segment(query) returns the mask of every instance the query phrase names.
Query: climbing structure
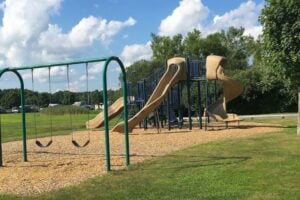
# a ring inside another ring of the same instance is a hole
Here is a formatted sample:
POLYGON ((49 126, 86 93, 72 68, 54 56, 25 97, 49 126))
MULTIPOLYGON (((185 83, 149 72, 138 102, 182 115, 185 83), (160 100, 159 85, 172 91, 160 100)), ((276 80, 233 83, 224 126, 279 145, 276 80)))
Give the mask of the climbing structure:
MULTIPOLYGON (((182 57, 176 57, 168 60, 167 65, 167 69, 166 71, 158 83, 152 94, 147 101, 142 109, 134 116, 128 121, 128 130, 131 132, 135 126, 145 118, 148 114, 148 113, 152 112, 162 103, 172 86, 178 82, 186 79, 186 59, 182 57)), ((123 123, 119 123, 111 130, 114 131, 119 132, 123 132, 123 123)))

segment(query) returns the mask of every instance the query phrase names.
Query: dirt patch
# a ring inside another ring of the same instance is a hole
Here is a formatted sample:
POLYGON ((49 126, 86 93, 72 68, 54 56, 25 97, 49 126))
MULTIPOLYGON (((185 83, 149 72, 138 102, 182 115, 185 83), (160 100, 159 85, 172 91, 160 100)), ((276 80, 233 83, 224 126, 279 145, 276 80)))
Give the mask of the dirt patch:
MULTIPOLYGON (((105 157, 104 134, 102 131, 91 131, 91 143, 87 147, 79 149, 75 147, 71 144, 71 136, 59 136, 53 137, 53 144, 48 148, 38 148, 35 144, 35 140, 28 140, 28 162, 22 162, 22 144, 20 141, 7 143, 3 144, 4 166, 0 168, 0 193, 25 195, 41 193, 47 191, 62 188, 66 186, 78 184, 83 181, 89 178, 105 174, 105 157)), ((237 138, 248 137, 254 135, 268 133, 281 130, 280 126, 243 122, 239 128, 233 127, 226 128, 219 126, 209 127, 208 132, 195 127, 192 131, 185 129, 173 129, 170 131, 164 129, 158 134, 156 129, 149 129, 145 131, 141 129, 136 129, 130 136, 130 144, 131 164, 136 163, 155 156, 164 155, 173 151, 198 144, 226 138, 237 138)), ((113 170, 124 168, 124 135, 116 133, 110 133, 111 166, 113 170)), ((87 131, 75 134, 79 142, 84 143, 87 136, 87 131)), ((42 139, 46 142, 47 138, 42 139)))

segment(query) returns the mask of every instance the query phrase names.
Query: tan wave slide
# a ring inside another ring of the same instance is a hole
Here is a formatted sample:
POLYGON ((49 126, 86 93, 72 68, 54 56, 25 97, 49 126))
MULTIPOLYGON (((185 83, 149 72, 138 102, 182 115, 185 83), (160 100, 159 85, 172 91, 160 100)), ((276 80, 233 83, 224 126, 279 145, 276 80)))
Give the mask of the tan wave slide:
MULTIPOLYGON (((176 57, 168 60, 167 65, 167 69, 152 94, 143 108, 134 116, 130 119, 128 121, 128 128, 129 132, 133 132, 132 131, 136 125, 144 119, 149 113, 154 111, 163 101, 168 92, 174 84, 175 84, 179 81, 187 79, 186 78, 186 59, 181 57, 176 57)), ((122 122, 118 124, 111 130, 113 131, 123 133, 124 129, 124 123, 122 122)))
MULTIPOLYGON (((122 97, 118 99, 110 106, 109 105, 108 112, 108 116, 109 120, 113 118, 119 114, 123 109, 124 105, 123 104, 123 97, 122 97)), ((86 123, 86 128, 89 129, 93 129, 101 127, 104 123, 104 114, 102 110, 96 117, 92 119, 87 122, 86 123)))
POLYGON ((206 74, 207 80, 219 80, 222 82, 223 86, 223 98, 210 105, 206 108, 206 113, 213 118, 218 121, 228 122, 239 121, 240 121, 240 119, 236 114, 232 113, 227 113, 226 108, 226 103, 227 103, 232 100, 239 96, 242 92, 243 91, 243 87, 241 83, 226 76, 225 76, 224 72, 224 68, 226 63, 226 59, 224 57, 213 55, 211 55, 207 57, 206 62, 206 69, 207 67, 206 74))

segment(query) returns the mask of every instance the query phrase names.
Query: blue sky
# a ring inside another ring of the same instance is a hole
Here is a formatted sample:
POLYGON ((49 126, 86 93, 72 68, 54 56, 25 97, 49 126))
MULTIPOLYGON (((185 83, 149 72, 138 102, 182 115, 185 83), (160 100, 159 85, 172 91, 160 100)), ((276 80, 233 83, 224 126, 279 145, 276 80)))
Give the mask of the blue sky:
MULTIPOLYGON (((0 47, 0 66, 16 66, 40 63, 50 63, 68 60, 73 60, 109 56, 119 56, 126 66, 139 59, 150 59, 152 55, 150 45, 151 40, 150 33, 169 36, 179 33, 184 35, 189 31, 195 28, 199 29, 204 37, 209 34, 233 26, 237 27, 244 26, 246 30, 245 34, 257 37, 262 31, 261 26, 258 22, 258 16, 264 4, 264 0, 153 0, 149 1, 143 0, 87 0, 83 1, 65 0, 7 0, 1 2, 0 47)), ((85 90, 84 68, 78 70, 74 68, 72 72, 72 90, 77 91, 85 90)), ((91 89, 101 89, 101 65, 90 66, 90 83, 91 89)), ((53 83, 56 87, 53 91, 66 89, 65 76, 65 69, 53 69, 53 83)), ((39 83, 39 90, 47 90, 46 70, 35 71, 35 82, 39 83)), ((16 79, 7 75, 0 79, 0 88, 18 87, 16 79)), ((117 78, 119 70, 114 67, 109 71, 109 87, 116 89, 119 85, 117 78)), ((24 72, 24 77, 27 88, 30 88, 30 73, 24 72)))

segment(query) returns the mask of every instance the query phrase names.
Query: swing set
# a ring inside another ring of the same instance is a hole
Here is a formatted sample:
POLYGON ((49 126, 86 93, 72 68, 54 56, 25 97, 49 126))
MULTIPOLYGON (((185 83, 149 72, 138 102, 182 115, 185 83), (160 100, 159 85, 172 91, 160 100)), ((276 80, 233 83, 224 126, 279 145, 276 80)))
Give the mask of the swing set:
MULTIPOLYGON (((70 91, 70 66, 80 66, 85 65, 86 94, 86 101, 89 105, 90 101, 89 86, 88 79, 89 81, 89 73, 88 71, 90 63, 103 62, 103 69, 104 67, 103 76, 103 94, 104 116, 105 145, 106 163, 106 170, 110 172, 110 145, 109 136, 108 115, 107 92, 107 70, 110 65, 109 65, 113 60, 118 64, 121 69, 122 73, 122 80, 123 102, 124 105, 123 118, 125 124, 124 129, 125 136, 124 140, 125 146, 125 163, 127 167, 130 163, 129 154, 129 144, 128 127, 127 123, 128 119, 127 100, 126 95, 127 97, 127 91, 126 74, 124 66, 120 59, 113 56, 111 57, 96 59, 76 61, 70 62, 66 62, 44 65, 40 65, 11 68, 7 68, 0 70, 0 79, 3 74, 7 72, 11 72, 15 74, 18 78, 20 82, 21 113, 22 129, 23 155, 23 160, 24 162, 28 161, 27 157, 26 114, 25 108, 24 83, 23 79, 19 71, 26 70, 31 70, 31 88, 33 92, 37 91, 35 85, 34 70, 41 68, 48 68, 48 85, 49 99, 50 105, 52 102, 52 91, 51 68, 56 67, 62 66, 66 67, 67 90, 70 91)), ((53 118, 52 107, 49 107, 49 139, 46 143, 42 143, 38 136, 38 130, 37 117, 35 111, 33 114, 35 142, 36 145, 41 148, 46 148, 53 144, 53 118)), ((74 124, 73 117, 71 112, 69 112, 69 123, 71 135, 71 142, 75 147, 79 148, 83 148, 89 145, 90 141, 90 130, 88 130, 88 135, 84 143, 82 145, 76 140, 73 126, 74 124)), ((0 167, 3 166, 2 146, 1 135, 2 133, 1 116, 0 114, 0 167)), ((88 111, 87 116, 87 121, 91 120, 90 119, 90 111, 88 111)), ((37 100, 35 100, 34 104, 39 106, 37 100)), ((71 95, 68 100, 71 104, 71 95)))
MULTIPOLYGON (((35 111, 33 114, 35 142, 38 147, 42 148, 46 148, 50 146, 53 142, 53 125, 52 112, 52 108, 50 107, 49 111, 50 111, 49 115, 50 129, 50 138, 48 142, 44 144, 39 140, 38 136, 36 115, 35 111)), ((82 148, 87 146, 90 142, 90 131, 88 128, 88 138, 84 144, 82 145, 79 144, 74 137, 73 120, 71 112, 69 112, 69 122, 72 139, 71 141, 74 146, 78 148, 82 148)), ((51 74, 51 67, 48 67, 48 84, 49 100, 50 104, 52 103, 52 99, 51 74)), ((88 79, 89 81, 88 70, 88 63, 85 63, 85 67, 86 75, 85 80, 86 78, 86 83, 87 103, 89 104, 90 100, 89 93, 88 79)), ((34 72, 34 68, 32 68, 31 71, 31 88, 34 93, 35 91, 34 72)), ((70 91, 70 84, 69 69, 69 65, 66 65, 67 83, 68 91, 70 91)), ((87 119, 88 123, 90 119, 90 112, 88 109, 87 119)), ((38 102, 38 101, 33 102, 39 107, 38 102)), ((69 97, 69 105, 71 102, 71 97, 69 97)))

